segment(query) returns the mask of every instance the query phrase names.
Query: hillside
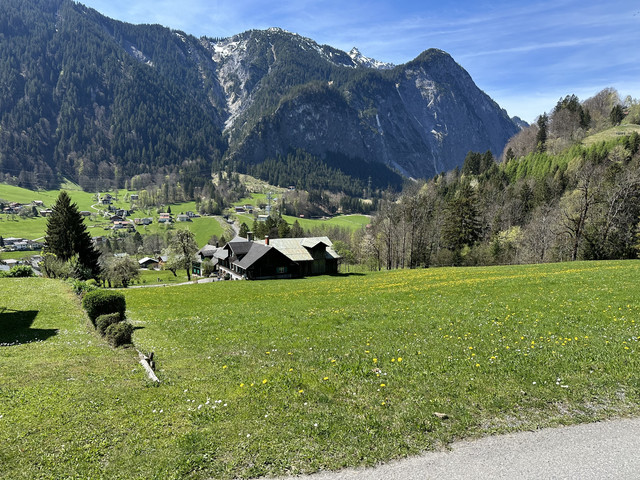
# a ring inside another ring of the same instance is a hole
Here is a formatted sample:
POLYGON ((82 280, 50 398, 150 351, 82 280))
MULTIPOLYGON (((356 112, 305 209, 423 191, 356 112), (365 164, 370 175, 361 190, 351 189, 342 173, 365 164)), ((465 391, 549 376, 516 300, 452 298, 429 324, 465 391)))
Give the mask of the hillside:
POLYGON ((112 349, 95 332, 65 283, 44 279, 0 279, 0 371, 2 382, 0 393, 0 478, 10 480, 76 477, 102 479, 147 478, 231 479, 289 475, 375 464, 442 447, 455 439, 636 415, 640 411, 638 329, 640 263, 636 261, 483 268, 425 269, 286 281, 231 282, 126 290, 128 319, 135 324, 134 341, 143 352, 154 351, 161 385, 150 385, 133 349, 112 349), (448 414, 446 421, 434 416, 434 412, 448 414))
POLYGON ((441 175, 429 181, 407 186, 397 198, 380 203, 369 230, 360 245, 352 244, 353 251, 358 252, 357 261, 367 264, 372 268, 412 268, 434 265, 476 265, 637 258, 640 250, 640 135, 630 126, 628 135, 598 133, 593 141, 588 138, 559 152, 537 151, 498 164, 490 152, 468 154, 462 169, 441 175), (605 142, 596 138, 609 138, 605 142))
POLYGON ((507 141, 518 129, 504 111, 475 85, 467 73, 445 52, 429 49, 409 63, 394 67, 376 62, 356 52, 346 53, 279 29, 246 32, 227 39, 195 38, 187 33, 150 25, 135 26, 115 21, 70 0, 6 0, 0 4, 0 167, 4 180, 24 186, 53 188, 65 177, 92 191, 124 186, 133 176, 139 183, 160 185, 168 178, 192 199, 198 194, 211 195, 208 175, 228 169, 250 173, 265 160, 285 163, 288 156, 308 159, 302 172, 279 174, 283 185, 294 184, 316 170, 324 169, 326 181, 312 187, 340 191, 350 184, 349 195, 360 195, 370 181, 374 189, 399 188, 405 176, 428 177, 461 164, 468 150, 500 152, 507 141))

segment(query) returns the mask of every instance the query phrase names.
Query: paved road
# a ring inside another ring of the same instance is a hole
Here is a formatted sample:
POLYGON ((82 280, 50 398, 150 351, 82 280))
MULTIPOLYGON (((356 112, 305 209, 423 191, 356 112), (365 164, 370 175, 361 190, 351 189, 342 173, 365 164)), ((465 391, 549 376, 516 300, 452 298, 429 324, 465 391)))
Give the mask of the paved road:
POLYGON ((289 479, 330 480, 401 480, 534 479, 538 480, 551 479, 602 480, 606 479, 627 480, 640 480, 640 418, 615 420, 603 422, 482 438, 474 441, 465 441, 453 444, 450 451, 428 453, 421 456, 393 462, 372 469, 350 469, 334 473, 321 473, 305 477, 286 477, 289 479))

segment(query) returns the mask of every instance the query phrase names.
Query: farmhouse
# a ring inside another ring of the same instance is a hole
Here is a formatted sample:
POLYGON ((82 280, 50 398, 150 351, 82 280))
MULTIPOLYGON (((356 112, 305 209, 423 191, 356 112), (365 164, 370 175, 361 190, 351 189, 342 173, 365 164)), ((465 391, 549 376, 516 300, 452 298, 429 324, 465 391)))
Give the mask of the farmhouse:
POLYGON ((138 261, 140 268, 150 269, 154 269, 158 267, 159 265, 158 259, 148 257, 144 257, 138 261))
POLYGON ((327 236, 322 237, 296 238, 267 239, 266 243, 271 245, 299 265, 301 276, 336 274, 338 271, 338 262, 340 257, 332 248, 332 243, 327 236))
POLYGON ((277 239, 271 240, 267 237, 264 242, 260 241, 252 241, 250 234, 248 239, 236 237, 222 248, 226 255, 218 253, 214 255, 218 260, 219 270, 235 279, 259 279, 292 278, 311 275, 333 274, 337 273, 340 256, 333 250, 331 241, 326 237, 283 239, 277 239))
POLYGON ((210 261, 213 265, 215 271, 219 270, 218 269, 219 258, 215 255, 224 250, 218 247, 207 244, 203 247, 196 253, 195 258, 192 263, 192 273, 196 275, 202 275, 204 261, 210 261))

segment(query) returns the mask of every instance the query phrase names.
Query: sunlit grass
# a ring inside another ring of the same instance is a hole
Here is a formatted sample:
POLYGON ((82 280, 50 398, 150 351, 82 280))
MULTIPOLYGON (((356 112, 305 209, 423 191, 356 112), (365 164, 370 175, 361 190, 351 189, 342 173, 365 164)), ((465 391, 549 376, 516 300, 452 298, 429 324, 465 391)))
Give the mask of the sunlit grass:
POLYGON ((60 333, 42 342, 0 348, 2 392, 0 427, 0 459, 5 479, 73 476, 100 478, 232 478, 289 474, 356 465, 368 465, 438 447, 458 438, 637 414, 640 395, 638 328, 640 261, 529 266, 417 270, 285 281, 229 282, 126 291, 129 319, 138 327, 133 338, 140 349, 155 352, 161 385, 155 389, 147 383, 131 352, 112 351, 88 330, 72 299, 56 283, 0 283, 0 305, 40 310, 34 328, 58 328, 60 333), (34 292, 18 299, 16 292, 34 292))

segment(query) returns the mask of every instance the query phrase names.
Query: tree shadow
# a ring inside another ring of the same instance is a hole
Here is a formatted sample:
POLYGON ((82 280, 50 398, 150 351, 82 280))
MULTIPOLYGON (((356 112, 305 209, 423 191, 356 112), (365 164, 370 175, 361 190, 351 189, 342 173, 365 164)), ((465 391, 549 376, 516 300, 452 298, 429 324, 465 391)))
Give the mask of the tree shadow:
POLYGON ((21 311, 0 307, 0 347, 16 345, 38 341, 45 340, 57 334, 58 329, 33 329, 31 326, 39 312, 37 311, 21 311))

